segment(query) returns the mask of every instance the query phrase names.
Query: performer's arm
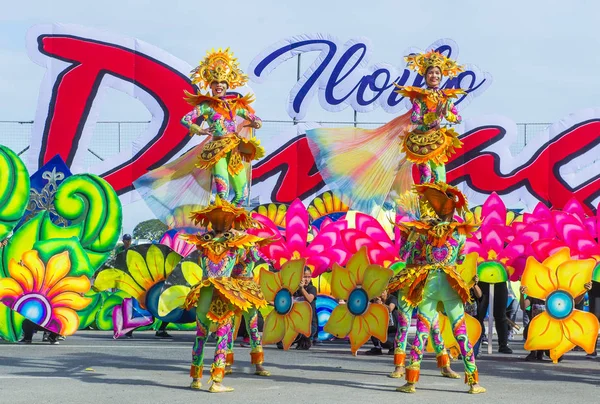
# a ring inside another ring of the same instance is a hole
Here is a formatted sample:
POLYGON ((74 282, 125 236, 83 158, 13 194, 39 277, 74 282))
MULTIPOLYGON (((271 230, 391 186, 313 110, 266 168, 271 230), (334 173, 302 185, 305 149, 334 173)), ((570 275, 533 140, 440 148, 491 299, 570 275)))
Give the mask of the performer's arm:
POLYGON ((262 120, 251 111, 248 110, 244 108, 238 108, 236 111, 236 115, 242 118, 251 122, 250 126, 254 128, 255 129, 260 129, 262 125, 262 120))
POLYGON ((181 124, 187 127, 190 131, 190 135, 197 134, 206 135, 211 134, 207 130, 202 130, 200 126, 194 123, 199 117, 211 115, 212 110, 206 103, 202 103, 196 107, 181 119, 181 124))
POLYGON ((449 100, 447 106, 446 111, 446 115, 445 117, 448 122, 459 124, 462 120, 462 118, 459 114, 457 107, 451 102, 449 100))
POLYGON ((414 124, 421 125, 424 123, 423 118, 423 107, 418 99, 414 99, 416 100, 413 100, 411 118, 411 122, 414 124))
POLYGON ((478 285, 479 279, 477 275, 475 275, 475 277, 473 279, 473 284, 472 288, 475 298, 479 299, 481 298, 483 294, 479 286, 478 285))
POLYGON ((261 256, 257 247, 253 246, 248 249, 246 255, 246 261, 254 263, 258 262, 261 258, 261 256))
POLYGON ((412 261, 412 256, 411 252, 414 245, 414 243, 412 243, 408 242, 406 237, 402 237, 402 242, 403 240, 402 246, 399 251, 399 256, 401 260, 406 262, 408 265, 409 261, 412 261))

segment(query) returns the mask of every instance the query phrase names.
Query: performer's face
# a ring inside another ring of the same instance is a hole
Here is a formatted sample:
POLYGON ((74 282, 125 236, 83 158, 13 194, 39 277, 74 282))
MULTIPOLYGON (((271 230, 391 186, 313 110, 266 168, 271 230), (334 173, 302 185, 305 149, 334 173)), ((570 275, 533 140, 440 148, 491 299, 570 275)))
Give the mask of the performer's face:
POLYGON ((441 70, 437 67, 431 67, 427 70, 425 78, 427 86, 430 87, 436 87, 440 85, 441 77, 441 70))
POLYGON ((235 233, 232 229, 226 229, 228 230, 223 229, 219 229, 214 231, 212 235, 213 235, 212 240, 218 242, 224 242, 234 237, 235 233))
POLYGON ((220 97, 225 96, 228 86, 227 82, 221 82, 213 81, 210 86, 212 93, 213 97, 220 97))

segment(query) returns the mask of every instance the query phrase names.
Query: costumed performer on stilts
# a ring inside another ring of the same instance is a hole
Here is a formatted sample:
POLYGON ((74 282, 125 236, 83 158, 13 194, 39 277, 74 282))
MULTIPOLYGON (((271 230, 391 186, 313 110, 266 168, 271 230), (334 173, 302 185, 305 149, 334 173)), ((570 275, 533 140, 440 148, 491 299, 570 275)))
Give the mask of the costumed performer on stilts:
POLYGON ((439 89, 442 76, 454 77, 465 68, 436 51, 406 56, 408 67, 424 77, 428 88, 402 87, 397 91, 412 101, 412 109, 379 128, 373 130, 357 128, 320 128, 308 130, 306 135, 317 166, 325 183, 353 209, 374 215, 388 198, 396 198, 409 191, 412 184, 412 163, 418 165, 422 182, 445 181, 443 166, 449 158, 462 144, 454 130, 441 124, 445 121, 455 125, 462 120, 452 100, 465 91, 458 89, 439 89))
POLYGON ((228 90, 232 90, 244 85, 249 79, 242 71, 237 60, 228 48, 210 51, 197 67, 191 73, 192 83, 199 85, 200 89, 211 90, 210 94, 200 91, 196 94, 185 93, 185 100, 195 108, 181 119, 181 123, 190 130, 190 135, 209 136, 203 142, 177 159, 139 178, 134 184, 136 188, 159 219, 163 220, 178 207, 184 205, 207 206, 210 202, 213 185, 222 200, 228 200, 231 187, 234 194, 232 203, 241 207, 249 198, 249 163, 264 156, 265 152, 258 139, 254 137, 253 130, 261 128, 262 122, 250 106, 253 101, 253 95, 226 94, 228 90), (199 120, 207 123, 208 127, 203 129, 197 122, 199 120))
MULTIPOLYGON (((438 52, 432 51, 425 54, 408 55, 406 59, 409 67, 424 77, 427 88, 413 87, 400 87, 398 92, 411 100, 410 120, 414 127, 403 139, 401 149, 407 156, 408 161, 417 165, 419 173, 419 183, 428 183, 432 181, 446 181, 445 164, 455 147, 461 147, 462 143, 453 129, 440 126, 444 120, 453 124, 461 123, 461 117, 451 99, 465 91, 454 89, 439 89, 443 76, 454 76, 464 69, 453 61, 438 52)), ((394 341, 395 353, 394 358, 395 370, 389 375, 393 378, 401 378, 405 372, 404 364, 406 356, 407 334, 410 323, 411 314, 414 308, 403 298, 406 286, 403 271, 390 281, 389 293, 397 293, 399 305, 398 312, 398 329, 394 341)), ((458 374, 451 369, 449 356, 445 348, 438 321, 431 323, 430 336, 442 376, 450 378, 459 378, 458 374)), ((409 268, 424 255, 422 251, 424 246, 420 243, 408 243, 410 233, 400 232, 404 241, 399 255, 409 268)))
MULTIPOLYGON (((444 164, 456 148, 462 145, 455 130, 442 126, 444 121, 454 124, 461 123, 461 118, 452 100, 465 91, 458 89, 439 89, 443 76, 453 77, 465 69, 435 50, 423 54, 407 55, 408 67, 416 71, 425 78, 427 88, 411 87, 402 87, 397 91, 411 100, 412 106, 410 111, 375 130, 352 128, 334 129, 324 128, 307 131, 307 137, 321 174, 329 187, 342 195, 353 208, 371 213, 382 205, 389 196, 398 197, 408 191, 412 182, 412 165, 417 163, 421 183, 446 180, 444 164)), ((396 378, 403 377, 407 334, 413 307, 402 298, 402 287, 397 281, 389 291, 398 294, 399 308, 398 329, 395 339, 394 371, 389 376, 396 378)), ((444 377, 457 378, 457 374, 450 369, 450 360, 444 346, 437 321, 432 328, 432 340, 438 364, 444 377)), ((406 251, 400 252, 405 258, 409 256, 406 251)))

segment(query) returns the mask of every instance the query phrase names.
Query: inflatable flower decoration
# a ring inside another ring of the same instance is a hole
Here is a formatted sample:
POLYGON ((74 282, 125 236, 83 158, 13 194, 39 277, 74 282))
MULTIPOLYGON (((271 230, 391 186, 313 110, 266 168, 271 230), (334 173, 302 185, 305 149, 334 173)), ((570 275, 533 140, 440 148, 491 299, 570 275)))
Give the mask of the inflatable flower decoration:
POLYGON ((546 310, 532 319, 529 328, 528 338, 525 345, 526 350, 550 350, 550 356, 554 363, 564 354, 577 345, 590 354, 594 351, 599 328, 598 320, 593 314, 575 309, 574 299, 585 292, 584 284, 591 280, 595 265, 595 259, 576 260, 571 258, 569 250, 566 248, 559 251, 540 263, 534 257, 529 257, 522 278, 522 285, 526 287, 526 294, 545 301, 546 310))
POLYGON ((506 282, 509 278, 516 281, 522 273, 523 267, 518 259, 527 253, 529 239, 522 235, 514 237, 513 229, 508 223, 513 223, 515 218, 513 212, 508 211, 502 200, 495 192, 494 193, 487 198, 478 214, 473 216, 481 219, 481 227, 467 239, 464 250, 465 254, 478 253, 478 260, 477 273, 481 281, 489 283, 497 283, 506 282))
POLYGON ((343 244, 347 250, 348 256, 352 255, 358 252, 361 247, 367 247, 367 252, 371 263, 387 267, 400 260, 398 252, 400 248, 400 240, 398 237, 396 242, 392 240, 378 220, 364 213, 355 213, 355 228, 344 230, 341 232, 343 244))
POLYGON ((378 265, 371 264, 368 257, 367 248, 363 247, 349 259, 346 268, 335 264, 333 268, 331 285, 333 297, 346 302, 336 306, 323 330, 339 338, 349 337, 353 354, 372 336, 384 341, 387 339, 387 331, 389 316, 387 306, 369 302, 373 299, 381 295, 387 286, 393 272, 392 270, 378 265))
POLYGON ((128 249, 125 253, 125 260, 118 265, 122 269, 112 268, 105 269, 99 272, 94 283, 94 287, 101 291, 114 288, 122 290, 139 302, 141 307, 145 309, 158 304, 158 296, 165 280, 171 273, 180 261, 182 257, 165 245, 141 245, 128 249), (147 299, 150 295, 152 302, 147 299))
POLYGON ((72 335, 79 327, 79 318, 76 311, 85 308, 92 300, 83 296, 91 287, 88 277, 84 275, 75 277, 68 276, 71 271, 71 261, 68 250, 54 255, 45 263, 35 249, 24 252, 20 263, 13 259, 9 261, 8 270, 10 277, 0 279, 0 302, 44 328, 61 335, 72 335))
POLYGON ((263 268, 260 275, 260 286, 266 301, 273 302, 274 309, 265 317, 263 337, 263 344, 273 344, 281 341, 285 351, 289 348, 300 332, 309 338, 311 334, 312 310, 310 303, 303 301, 294 302, 293 293, 298 289, 303 273, 305 265, 305 259, 287 261, 279 272, 271 272, 263 268))
POLYGON ((285 215, 285 231, 281 231, 278 225, 265 216, 256 213, 252 216, 263 225, 263 229, 249 229, 250 233, 267 238, 274 238, 273 242, 260 248, 261 253, 270 260, 276 269, 280 269, 286 261, 298 259, 306 259, 306 264, 313 272, 313 278, 322 273, 334 263, 343 262, 346 257, 345 249, 339 247, 341 237, 339 232, 347 227, 347 223, 343 220, 333 222, 322 228, 316 237, 309 241, 309 215, 306 208, 300 200, 296 199, 290 206, 285 215))

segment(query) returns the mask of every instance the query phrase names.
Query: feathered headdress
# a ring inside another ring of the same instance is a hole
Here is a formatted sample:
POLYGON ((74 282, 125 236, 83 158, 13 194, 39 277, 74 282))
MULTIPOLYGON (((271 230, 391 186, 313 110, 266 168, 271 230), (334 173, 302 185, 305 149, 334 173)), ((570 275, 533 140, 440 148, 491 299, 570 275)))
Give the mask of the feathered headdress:
POLYGON ((458 65, 454 60, 449 58, 437 51, 432 50, 426 53, 414 54, 406 56, 405 59, 410 70, 417 71, 421 76, 425 76, 428 68, 434 66, 439 68, 443 76, 454 77, 464 70, 464 66, 458 65))
POLYGON ((212 82, 227 82, 229 89, 233 89, 244 85, 248 80, 248 76, 243 73, 239 66, 239 62, 228 48, 223 51, 220 47, 216 52, 214 49, 208 51, 206 56, 200 63, 191 73, 192 83, 197 84, 202 88, 207 89, 212 82))

